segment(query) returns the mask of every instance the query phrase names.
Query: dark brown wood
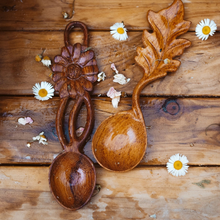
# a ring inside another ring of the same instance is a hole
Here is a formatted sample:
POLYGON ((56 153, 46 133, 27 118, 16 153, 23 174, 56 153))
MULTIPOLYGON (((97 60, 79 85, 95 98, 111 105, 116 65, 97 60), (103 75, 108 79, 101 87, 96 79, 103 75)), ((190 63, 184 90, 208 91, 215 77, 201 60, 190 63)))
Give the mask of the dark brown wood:
POLYGON ((145 30, 143 34, 143 41, 145 48, 138 47, 137 50, 138 56, 135 57, 136 62, 145 70, 144 75, 135 88, 132 97, 132 109, 129 111, 121 112, 105 120, 98 128, 93 138, 92 145, 93 153, 98 163, 105 169, 115 171, 127 171, 133 169, 143 159, 147 145, 147 134, 143 116, 140 108, 139 99, 140 94, 143 88, 148 84, 167 75, 167 72, 175 72, 180 65, 180 61, 173 60, 173 58, 182 54, 185 48, 189 47, 192 43, 190 41, 183 39, 175 39, 180 35, 188 31, 190 25, 190 21, 184 21, 184 8, 181 0, 175 0, 171 6, 156 13, 149 10, 147 18, 154 32, 150 33, 145 30))
POLYGON ((59 92, 60 99, 60 103, 57 114, 56 121, 56 126, 57 134, 64 151, 57 156, 51 165, 49 175, 49 182, 52 193, 60 205, 70 210, 76 210, 87 204, 91 197, 95 188, 96 180, 96 174, 94 166, 90 159, 86 156, 80 153, 80 149, 84 146, 86 141, 91 133, 94 125, 94 111, 89 93, 93 88, 92 83, 97 80, 98 67, 94 58, 94 52, 90 50, 86 51, 88 44, 88 31, 86 25, 80 22, 76 21, 68 24, 64 33, 65 48, 64 46, 61 51, 61 56, 56 56, 52 67, 53 73, 53 81, 55 81, 55 90, 59 92), (83 133, 78 137, 76 134, 76 123, 78 115, 83 103, 85 103, 87 110, 87 121, 83 133), (77 99, 69 115, 69 132, 70 142, 67 141, 63 131, 63 125, 65 110, 66 110, 69 99, 77 99), (69 35, 71 30, 76 27, 82 28, 84 35, 83 46, 79 42, 71 46, 69 39, 69 35))
MULTIPOLYGON (((155 1, 149 0, 140 0, 132 1, 122 0, 118 1, 86 0, 75 1, 71 0, 53 0, 47 1, 43 0, 31 1, 32 0, 26 1, 22 0, 18 1, 10 0, 0 0, 0 7, 1 11, 0 16, 0 30, 7 30, 64 30, 67 23, 72 20, 78 20, 86 23, 90 30, 105 30, 109 31, 109 27, 113 25, 114 23, 123 21, 129 30, 139 30, 150 29, 149 25, 146 21, 146 12, 150 9, 158 11, 169 6, 172 1, 170 0, 159 0, 155 1), (62 13, 63 12, 67 12, 71 17, 73 9, 75 13, 71 19, 64 19, 62 13)), ((186 13, 186 19, 190 19, 193 23, 189 30, 194 31, 197 24, 204 18, 209 18, 215 21, 219 31, 220 25, 220 19, 219 12, 220 4, 219 0, 206 1, 196 0, 184 0, 184 2, 186 13)))

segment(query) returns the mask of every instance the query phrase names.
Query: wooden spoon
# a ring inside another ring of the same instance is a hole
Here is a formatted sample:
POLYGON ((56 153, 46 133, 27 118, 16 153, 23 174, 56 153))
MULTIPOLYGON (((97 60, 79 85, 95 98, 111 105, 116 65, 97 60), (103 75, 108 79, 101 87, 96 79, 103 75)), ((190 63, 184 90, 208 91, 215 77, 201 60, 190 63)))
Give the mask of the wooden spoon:
POLYGON ((65 47, 63 47, 61 56, 55 56, 52 68, 54 73, 53 78, 55 82, 55 90, 58 91, 61 99, 56 118, 56 128, 58 137, 63 148, 63 152, 58 155, 52 163, 49 172, 49 182, 52 193, 59 204, 70 210, 75 210, 81 208, 88 202, 92 195, 96 184, 96 174, 94 166, 88 157, 79 152, 84 145, 92 131, 94 123, 94 112, 90 96, 88 92, 93 88, 92 83, 97 80, 98 67, 94 58, 94 52, 90 50, 87 51, 88 45, 88 31, 86 25, 80 22, 75 21, 67 25, 64 33, 65 47), (77 116, 83 103, 85 103, 87 110, 87 121, 83 133, 78 137, 76 134, 76 124, 77 116), (65 110, 68 104, 68 99, 76 99, 75 103, 69 115, 69 134, 70 140, 68 144, 63 131, 63 121, 65 110), (69 33, 73 27, 81 27, 84 33, 84 41, 83 45, 78 43, 72 46, 69 42, 69 33))
POLYGON ((118 171, 128 171, 135 167, 142 159, 145 153, 147 145, 147 134, 144 120, 139 103, 139 97, 142 90, 146 85, 154 81, 167 75, 167 72, 173 72, 177 70, 180 65, 180 61, 171 59, 174 57, 181 55, 185 49, 191 45, 191 42, 185 39, 176 39, 176 37, 186 32, 190 26, 190 21, 183 21, 184 13, 184 8, 181 0, 175 0, 171 6, 156 13, 152 11, 149 11, 147 17, 150 24, 154 32, 150 34, 146 29, 143 33, 143 37, 142 38, 145 48, 138 47, 137 50, 138 56, 135 57, 136 63, 142 66, 145 72, 143 77, 134 89, 132 99, 132 108, 131 110, 118 113, 110 117, 103 121, 96 131, 93 139, 92 146, 93 154, 100 165, 107 170, 118 171))

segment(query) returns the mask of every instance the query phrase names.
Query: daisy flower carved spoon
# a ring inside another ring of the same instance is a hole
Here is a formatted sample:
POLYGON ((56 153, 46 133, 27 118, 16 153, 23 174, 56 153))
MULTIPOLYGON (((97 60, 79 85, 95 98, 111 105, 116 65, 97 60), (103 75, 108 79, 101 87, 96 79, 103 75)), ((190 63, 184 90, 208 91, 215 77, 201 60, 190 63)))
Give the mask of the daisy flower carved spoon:
POLYGON ((50 166, 49 177, 49 182, 52 193, 59 204, 65 208, 71 210, 76 210, 82 207, 90 200, 96 185, 96 174, 94 165, 89 158, 80 152, 84 146, 93 129, 94 121, 94 111, 89 92, 91 92, 93 88, 93 84, 97 79, 98 67, 92 50, 88 50, 88 31, 86 25, 77 21, 67 24, 64 34, 65 45, 61 50, 61 55, 55 56, 52 68, 53 73, 53 80, 55 83, 55 90, 59 91, 60 103, 56 118, 56 128, 58 137, 63 149, 63 150, 55 159, 50 166), (76 123, 78 114, 83 103, 85 104, 87 111, 87 119, 84 130, 80 136, 76 134, 76 123), (84 40, 83 44, 77 43, 72 46, 69 42, 69 34, 74 27, 78 27, 82 29, 84 33, 84 40), (69 120, 68 127, 70 141, 68 141, 64 134, 63 127, 64 115, 70 99, 74 99, 75 103, 69 114, 69 120))
POLYGON ((95 157, 99 164, 105 169, 113 171, 128 171, 134 168, 142 159, 145 153, 147 146, 147 135, 146 128, 139 102, 139 97, 142 90, 146 85, 167 75, 167 72, 175 72, 180 66, 180 61, 173 58, 182 54, 185 48, 187 48, 192 44, 189 40, 177 38, 180 35, 188 31, 191 22, 184 20, 184 7, 181 0, 174 0, 171 6, 156 13, 152 11, 148 11, 147 18, 154 33, 150 33, 146 30, 144 30, 142 38, 145 47, 143 48, 138 47, 137 50, 136 62, 144 69, 144 74, 142 78, 135 87, 132 97, 132 109, 127 111, 120 112, 110 117, 103 121, 96 131, 92 143, 92 150, 95 157))

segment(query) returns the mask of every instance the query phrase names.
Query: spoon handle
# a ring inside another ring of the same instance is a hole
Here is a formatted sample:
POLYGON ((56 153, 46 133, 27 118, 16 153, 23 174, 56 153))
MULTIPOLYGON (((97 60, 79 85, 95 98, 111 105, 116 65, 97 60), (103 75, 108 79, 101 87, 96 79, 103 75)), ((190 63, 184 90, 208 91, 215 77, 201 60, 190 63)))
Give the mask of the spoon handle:
POLYGON ((94 112, 93 107, 89 93, 93 90, 93 84, 97 79, 98 70, 97 63, 95 59, 95 55, 93 51, 88 48, 89 42, 88 31, 87 27, 84 23, 77 21, 73 21, 67 25, 64 34, 64 40, 65 46, 61 50, 61 55, 55 56, 54 60, 54 64, 52 65, 53 75, 53 80, 55 83, 55 90, 59 92, 60 99, 60 103, 57 114, 56 120, 56 124, 57 134, 59 139, 62 146, 65 151, 74 151, 78 152, 79 150, 85 143, 92 131, 94 123, 94 112), (87 111, 87 119, 83 133, 77 138, 76 131, 76 123, 78 115, 83 103, 85 104, 87 111), (68 144, 64 134, 63 127, 63 121, 66 107, 67 107, 69 99, 74 99, 75 103, 70 113, 69 118, 69 134, 70 140, 68 144), (83 44, 78 43, 71 45, 69 36, 71 31, 76 27, 81 28, 84 34, 83 44))
POLYGON ((145 30, 143 31, 142 40, 145 47, 144 48, 138 47, 137 52, 138 56, 135 57, 136 63, 143 68, 145 72, 143 77, 137 85, 134 90, 132 100, 132 107, 133 111, 139 120, 143 120, 142 112, 141 111, 139 101, 139 97, 142 90, 146 85, 158 79, 166 76, 168 72, 175 72, 179 67, 181 63, 179 60, 175 60, 174 58, 181 55, 184 51, 184 49, 188 48, 192 43, 188 40, 179 38, 175 39, 180 35, 188 31, 190 26, 191 22, 183 20, 184 18, 184 8, 183 4, 181 0, 175 0, 170 7, 163 9, 156 13, 150 10, 149 10, 147 15, 147 19, 153 31, 152 33, 145 30))
POLYGON ((148 84, 149 84, 157 79, 161 78, 164 76, 162 75, 158 75, 150 77, 144 74, 144 75, 140 81, 138 83, 135 88, 133 92, 132 99, 132 109, 137 118, 143 121, 144 121, 142 112, 140 106, 140 94, 144 87, 148 84))
POLYGON ((94 124, 94 109, 92 103, 91 98, 88 92, 85 91, 84 97, 80 97, 75 101, 77 102, 74 106, 70 113, 69 122, 69 131, 70 141, 69 146, 70 148, 74 148, 75 151, 80 150, 80 149, 85 143, 89 137, 92 131, 94 124), (83 103, 85 103, 87 111, 87 119, 85 127, 82 134, 78 137, 76 134, 76 129, 75 127, 78 114, 81 107, 83 103))
POLYGON ((89 38, 87 26, 83 23, 78 21, 75 21, 71 22, 66 26, 64 34, 64 41, 67 48, 68 45, 72 45, 71 44, 69 40, 69 38, 70 32, 71 32, 73 28, 77 27, 81 28, 84 34, 84 38, 83 45, 86 47, 88 47, 89 43, 89 38))
POLYGON ((70 141, 71 142, 67 143, 63 130, 63 122, 64 114, 66 107, 68 103, 68 98, 61 99, 59 107, 57 112, 56 123, 56 128, 58 137, 61 144, 64 150, 78 152, 80 149, 85 143, 92 131, 94 124, 94 109, 92 103, 91 98, 88 93, 88 92, 85 91, 84 97, 78 96, 72 109, 69 116, 69 133, 70 141), (87 110, 87 120, 83 133, 78 137, 77 138, 76 131, 76 123, 78 114, 83 103, 85 103, 87 110))

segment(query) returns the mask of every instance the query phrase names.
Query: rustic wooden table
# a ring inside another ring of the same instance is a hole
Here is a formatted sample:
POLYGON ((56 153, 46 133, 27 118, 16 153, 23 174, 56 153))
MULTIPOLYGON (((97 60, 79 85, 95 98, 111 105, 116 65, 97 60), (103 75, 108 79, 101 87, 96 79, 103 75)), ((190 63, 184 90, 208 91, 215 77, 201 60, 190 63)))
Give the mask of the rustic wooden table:
MULTIPOLYGON (((72 0, 53 0, 49 1, 41 0, 0 0, 0 51, 1 56, 0 63, 0 125, 0 219, 14 219, 18 220, 29 219, 103 219, 154 219, 167 220, 171 219, 192 220, 214 220, 220 219, 220 126, 220 60, 220 33, 218 32, 206 41, 202 41, 197 38, 194 31, 198 22, 206 17, 215 21, 220 31, 220 0, 183 0, 185 7, 185 20, 191 20, 192 24, 189 32, 183 36, 192 41, 192 46, 184 52, 180 59, 182 63, 178 71, 169 75, 165 78, 157 81, 146 87, 142 92, 141 105, 148 130, 148 146, 145 156, 139 166, 130 172, 120 173, 109 172, 98 166, 91 152, 91 138, 84 148, 84 153, 90 157, 96 165, 97 177, 97 183, 101 185, 101 191, 83 208, 74 212, 66 210, 57 204, 49 190, 48 177, 49 166, 61 149, 55 130, 55 117, 59 102, 58 96, 42 103, 33 97, 32 88, 35 83, 42 81, 52 82, 50 75, 50 69, 35 61, 35 56, 45 50, 44 54, 51 58, 60 53, 60 49, 64 45, 63 38, 64 28, 69 21, 78 20, 87 24, 90 31, 90 45, 95 51, 100 71, 104 71, 108 78, 104 81, 96 84, 93 94, 96 121, 93 133, 104 119, 119 111, 130 109, 132 92, 135 86, 142 76, 143 71, 134 61, 137 46, 143 46, 141 39, 142 31, 149 28, 146 16, 148 9, 158 11, 168 6, 172 0, 145 0, 127 1, 75 0, 74 7, 75 14, 71 20, 65 20, 62 15, 65 10, 70 14, 73 9, 72 0), (187 156, 190 167, 187 174, 182 177, 174 177, 168 173, 165 166, 169 158, 177 152, 187 156), (128 40, 124 42, 117 41, 110 36, 109 27, 115 23, 123 20, 128 30, 128 40), (113 109, 110 99, 105 96, 111 86, 124 93, 118 109, 113 109), (118 70, 132 80, 127 84, 123 86, 113 82, 113 72, 109 66, 114 62, 118 70), (34 142, 29 149, 26 145, 27 141, 38 134, 43 130, 50 144, 44 146, 34 142), (17 119, 26 116, 33 117, 34 123, 30 125, 19 125, 17 119), (208 179, 203 185, 195 184, 208 179)), ((70 35, 73 42, 82 42, 82 32, 75 32, 70 35)), ((83 125, 86 116, 84 107, 80 113, 78 126, 83 125)))

